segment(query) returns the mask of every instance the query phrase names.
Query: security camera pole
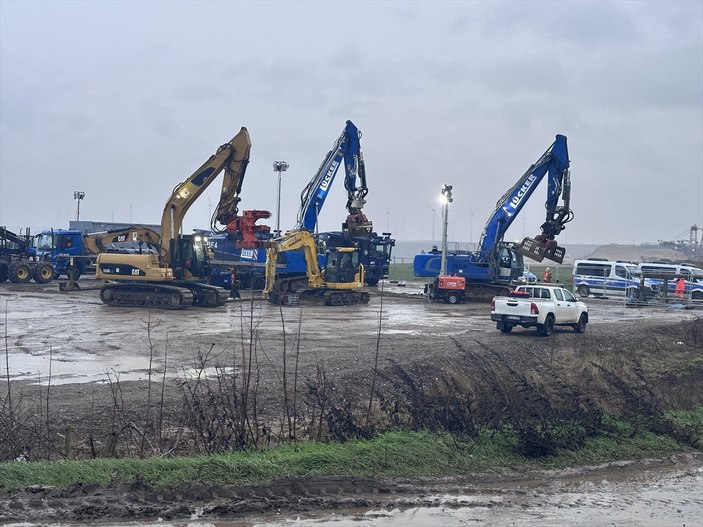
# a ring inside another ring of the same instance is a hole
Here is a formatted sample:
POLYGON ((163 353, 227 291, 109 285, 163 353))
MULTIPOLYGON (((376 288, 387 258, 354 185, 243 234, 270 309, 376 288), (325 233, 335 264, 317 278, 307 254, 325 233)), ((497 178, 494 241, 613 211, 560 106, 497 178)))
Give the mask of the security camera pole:
POLYGON ((443 226, 442 245, 441 262, 440 275, 446 275, 446 264, 447 242, 448 211, 449 203, 453 202, 452 193, 452 185, 443 184, 441 191, 441 195, 443 201, 442 206, 443 226))

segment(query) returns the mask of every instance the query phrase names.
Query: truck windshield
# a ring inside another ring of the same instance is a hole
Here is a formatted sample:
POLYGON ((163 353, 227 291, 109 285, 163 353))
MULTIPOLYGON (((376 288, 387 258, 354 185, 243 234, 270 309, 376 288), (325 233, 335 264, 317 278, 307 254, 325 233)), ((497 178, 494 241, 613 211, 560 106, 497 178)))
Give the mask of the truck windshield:
POLYGON ((41 234, 36 237, 36 248, 40 250, 46 250, 50 251, 55 249, 54 242, 54 236, 51 234, 41 234))
POLYGON ((377 244, 375 248, 375 257, 381 257, 379 258, 386 257, 388 254, 388 247, 387 245, 377 244))

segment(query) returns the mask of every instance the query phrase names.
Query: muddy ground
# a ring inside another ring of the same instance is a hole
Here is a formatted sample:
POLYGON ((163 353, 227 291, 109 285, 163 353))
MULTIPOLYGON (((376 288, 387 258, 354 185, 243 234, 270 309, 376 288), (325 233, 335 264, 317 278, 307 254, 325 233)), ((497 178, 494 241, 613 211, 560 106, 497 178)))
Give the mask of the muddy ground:
MULTIPOLYGON (((402 288, 389 284, 372 289, 369 305, 334 308, 322 306, 277 307, 247 296, 218 310, 146 311, 102 306, 92 281, 84 280, 80 292, 60 293, 56 284, 0 285, 0 332, 6 336, 6 367, 0 389, 3 405, 8 408, 8 387, 15 418, 22 420, 22 429, 1 431, 2 459, 58 459, 68 455, 80 458, 214 452, 232 447, 272 445, 290 436, 340 439, 368 436, 391 428, 438 429, 469 434, 477 427, 558 419, 586 422, 608 412, 629 417, 703 405, 703 312, 667 306, 626 307, 621 300, 588 300, 591 321, 585 334, 575 334, 571 328, 558 328, 550 338, 537 337, 534 330, 517 329, 507 336, 496 330, 486 304, 447 305, 426 303, 415 283, 402 288), (66 450, 65 436, 75 432, 75 442, 66 450), (213 424, 215 416, 226 416, 226 425, 213 424)), ((38 489, 4 493, 0 498, 0 518, 47 519, 53 516, 84 519, 112 515, 132 517, 155 513, 175 517, 202 500, 216 500, 223 513, 289 507, 365 503, 370 495, 398 491, 406 483, 363 480, 285 482, 279 488, 210 489, 197 485, 165 495, 137 485, 112 491, 81 487, 66 490, 38 489), (241 492, 257 499, 231 500, 241 492)))

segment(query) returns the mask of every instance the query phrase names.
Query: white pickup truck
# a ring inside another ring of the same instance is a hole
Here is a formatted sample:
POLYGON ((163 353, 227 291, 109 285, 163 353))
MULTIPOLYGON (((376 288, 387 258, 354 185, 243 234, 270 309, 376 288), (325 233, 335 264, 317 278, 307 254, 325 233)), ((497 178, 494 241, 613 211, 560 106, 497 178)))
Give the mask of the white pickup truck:
POLYGON ((539 335, 544 336, 551 335, 555 326, 571 326, 576 333, 584 333, 588 320, 588 307, 565 288, 556 285, 536 284, 519 286, 508 296, 495 297, 492 301, 491 308, 491 319, 497 323, 497 329, 505 333, 511 332, 514 326, 531 327, 536 327, 539 335))

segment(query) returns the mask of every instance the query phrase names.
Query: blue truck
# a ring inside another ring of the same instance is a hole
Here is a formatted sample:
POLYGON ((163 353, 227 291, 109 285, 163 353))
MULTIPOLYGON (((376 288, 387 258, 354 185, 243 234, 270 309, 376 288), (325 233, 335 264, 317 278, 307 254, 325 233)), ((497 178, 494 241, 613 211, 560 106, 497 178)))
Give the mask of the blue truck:
POLYGON ((160 235, 156 229, 141 224, 94 233, 85 233, 76 229, 45 229, 35 236, 34 247, 38 258, 51 263, 54 268, 54 278, 59 278, 62 274, 70 280, 77 280, 83 275, 95 272, 96 259, 100 253, 128 253, 157 252, 160 235))
POLYGON ((90 271, 94 272, 96 255, 91 255, 85 246, 83 233, 77 230, 69 229, 48 229, 40 232, 35 238, 35 248, 38 256, 43 259, 52 263, 54 267, 54 278, 58 278, 63 275, 70 279, 75 280, 90 271))

